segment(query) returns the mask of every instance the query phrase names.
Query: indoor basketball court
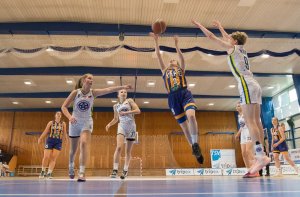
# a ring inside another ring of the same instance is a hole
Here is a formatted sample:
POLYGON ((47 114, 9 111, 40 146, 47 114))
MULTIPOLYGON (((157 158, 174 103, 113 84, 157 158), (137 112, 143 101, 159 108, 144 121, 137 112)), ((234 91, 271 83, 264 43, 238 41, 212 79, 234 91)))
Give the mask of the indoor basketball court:
POLYGON ((300 2, 296 0, 229 0, 225 1, 197 0, 48 0, 1 0, 0 6, 0 196, 230 196, 299 196, 300 170, 300 41, 300 2))

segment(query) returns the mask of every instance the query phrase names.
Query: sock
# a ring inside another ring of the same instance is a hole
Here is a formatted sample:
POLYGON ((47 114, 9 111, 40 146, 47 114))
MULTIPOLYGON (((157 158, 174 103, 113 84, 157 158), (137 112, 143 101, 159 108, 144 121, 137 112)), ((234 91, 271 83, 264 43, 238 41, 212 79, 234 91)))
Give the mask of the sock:
POLYGON ((74 162, 70 163, 69 164, 69 168, 74 168, 74 162))
POLYGON ((48 174, 52 173, 54 171, 49 169, 48 170, 48 174))
POLYGON ((79 173, 83 173, 81 174, 85 173, 85 166, 80 166, 79 173))
POLYGON ((124 165, 124 169, 122 170, 127 171, 128 171, 129 166, 128 165, 124 165))
POLYGON ((196 134, 197 135, 192 134, 191 136, 193 145, 194 143, 198 143, 198 135, 196 134))
POLYGON ((42 171, 45 172, 45 169, 47 168, 43 167, 42 166, 42 171))
POLYGON ((113 169, 116 170, 118 170, 118 163, 114 163, 113 165, 113 169))
POLYGON ((260 157, 264 156, 263 148, 262 144, 261 144, 257 141, 256 140, 255 151, 256 156, 260 156, 260 157))

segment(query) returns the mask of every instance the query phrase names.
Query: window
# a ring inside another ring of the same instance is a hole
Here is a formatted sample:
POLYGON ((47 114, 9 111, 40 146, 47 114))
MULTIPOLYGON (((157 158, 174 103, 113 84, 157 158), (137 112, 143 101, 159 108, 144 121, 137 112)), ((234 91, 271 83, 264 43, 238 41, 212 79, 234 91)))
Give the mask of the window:
POLYGON ((296 114, 300 113, 300 109, 299 105, 296 91, 294 87, 291 87, 284 91, 273 97, 274 112, 276 117, 278 117, 279 120, 293 115, 296 114))

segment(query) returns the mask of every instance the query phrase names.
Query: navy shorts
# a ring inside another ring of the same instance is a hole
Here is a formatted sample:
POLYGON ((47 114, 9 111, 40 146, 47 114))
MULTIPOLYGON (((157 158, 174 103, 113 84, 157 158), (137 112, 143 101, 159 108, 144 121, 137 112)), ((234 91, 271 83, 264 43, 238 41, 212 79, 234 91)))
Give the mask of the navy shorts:
POLYGON ((190 109, 196 110, 197 108, 196 104, 190 91, 185 88, 186 89, 181 89, 175 92, 173 92, 169 93, 168 97, 168 101, 169 107, 178 123, 180 124, 186 121, 187 120, 185 112, 186 111, 190 109))
POLYGON ((60 151, 62 148, 62 141, 61 139, 47 138, 45 146, 45 149, 55 149, 60 151))
MULTIPOLYGON (((288 151, 288 147, 286 143, 286 141, 283 141, 282 143, 277 146, 277 147, 273 149, 273 153, 277 153, 286 152, 288 151)), ((278 142, 279 141, 275 141, 274 139, 274 144, 278 142)))

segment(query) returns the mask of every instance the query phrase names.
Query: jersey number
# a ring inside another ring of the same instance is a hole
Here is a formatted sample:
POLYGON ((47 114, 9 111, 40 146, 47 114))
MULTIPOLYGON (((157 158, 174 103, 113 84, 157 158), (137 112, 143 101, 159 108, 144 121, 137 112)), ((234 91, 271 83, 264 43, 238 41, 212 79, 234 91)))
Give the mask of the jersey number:
POLYGON ((249 66, 248 59, 245 55, 244 57, 244 59, 245 65, 247 70, 249 70, 249 66))

